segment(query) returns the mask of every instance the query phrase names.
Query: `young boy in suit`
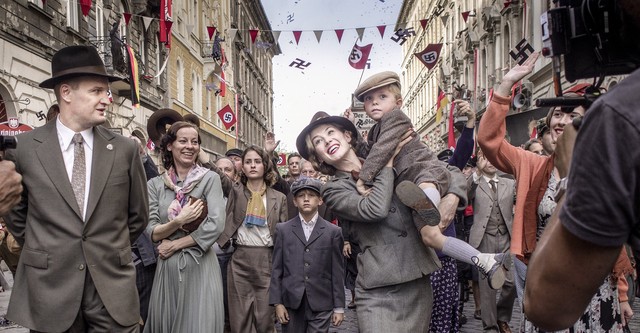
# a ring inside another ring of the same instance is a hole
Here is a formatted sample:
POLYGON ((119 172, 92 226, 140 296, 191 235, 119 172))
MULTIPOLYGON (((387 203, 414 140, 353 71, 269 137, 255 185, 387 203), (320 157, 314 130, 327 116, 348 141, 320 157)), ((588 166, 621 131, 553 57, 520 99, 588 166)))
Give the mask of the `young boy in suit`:
POLYGON ((311 178, 303 178, 295 181, 291 187, 295 205, 300 213, 288 222, 277 224, 274 238, 273 261, 268 303, 275 306, 276 318, 282 325, 282 332, 328 332, 331 323, 335 326, 339 326, 343 320, 345 302, 344 279, 344 260, 342 256, 343 237, 341 229, 319 216, 318 208, 322 203, 320 192, 322 184, 319 180, 311 178))
MULTIPOLYGON (((450 191, 466 199, 466 193, 457 193, 449 188, 451 184, 456 184, 462 179, 462 187, 466 186, 464 178, 458 170, 451 176, 445 164, 439 161, 431 150, 416 136, 402 148, 394 160, 394 168, 397 173, 396 181, 397 185, 395 192, 402 203, 413 209, 413 220, 425 245, 441 251, 446 255, 467 263, 476 265, 489 279, 489 285, 496 290, 505 282, 505 270, 502 266, 502 258, 492 254, 481 253, 463 241, 453 237, 443 235, 439 227, 440 221, 438 206, 441 196, 450 191)), ((403 104, 399 77, 395 72, 385 71, 373 75, 360 84, 354 92, 355 97, 363 103, 366 114, 376 122, 368 134, 369 151, 359 174, 357 185, 358 191, 362 194, 366 193, 365 184, 370 184, 391 157, 404 134, 413 127, 410 119, 401 109, 403 104)), ((469 107, 465 102, 460 102, 461 107, 469 107)))

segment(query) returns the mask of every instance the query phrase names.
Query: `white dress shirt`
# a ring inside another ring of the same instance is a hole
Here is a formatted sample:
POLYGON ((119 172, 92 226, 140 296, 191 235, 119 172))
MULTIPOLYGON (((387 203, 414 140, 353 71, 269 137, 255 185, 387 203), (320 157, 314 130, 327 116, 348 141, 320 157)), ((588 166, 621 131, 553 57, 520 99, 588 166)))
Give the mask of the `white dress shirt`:
POLYGON ((302 222, 302 226, 305 237, 307 241, 308 241, 313 230, 316 224, 318 218, 318 214, 317 211, 310 221, 305 221, 305 220, 301 214, 299 214, 300 219, 302 222))

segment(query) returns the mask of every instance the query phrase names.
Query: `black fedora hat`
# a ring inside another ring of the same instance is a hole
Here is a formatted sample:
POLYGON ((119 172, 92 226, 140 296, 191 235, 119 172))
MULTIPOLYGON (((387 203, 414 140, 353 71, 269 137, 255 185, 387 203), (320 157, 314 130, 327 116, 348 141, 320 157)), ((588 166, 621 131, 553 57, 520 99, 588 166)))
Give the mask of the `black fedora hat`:
POLYGON ((154 112, 148 120, 147 125, 147 132, 151 140, 157 143, 160 139, 166 132, 167 125, 171 125, 176 122, 184 120, 182 115, 176 111, 172 109, 167 108, 163 108, 158 110, 154 112))
POLYGON ((359 133, 354 124, 347 118, 340 116, 331 116, 324 111, 320 111, 315 113, 309 125, 304 128, 298 136, 296 142, 296 146, 299 154, 305 159, 309 160, 309 154, 306 142, 307 135, 316 127, 323 124, 337 124, 352 133, 352 138, 357 140, 359 133))
POLYGON ((99 76, 107 78, 110 82, 122 80, 122 78, 108 74, 103 62, 95 48, 91 46, 84 46, 79 45, 75 46, 70 46, 62 48, 53 55, 51 64, 52 70, 52 77, 40 83, 39 86, 43 88, 54 88, 56 84, 65 79, 78 76, 99 76))

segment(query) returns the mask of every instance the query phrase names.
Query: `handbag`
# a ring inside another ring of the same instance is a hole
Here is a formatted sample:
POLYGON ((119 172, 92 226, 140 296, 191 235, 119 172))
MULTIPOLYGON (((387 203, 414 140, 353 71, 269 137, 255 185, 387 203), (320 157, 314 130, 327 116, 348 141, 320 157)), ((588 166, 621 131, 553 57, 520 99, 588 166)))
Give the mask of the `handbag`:
MULTIPOLYGON (((197 230, 200 225, 208 215, 208 210, 207 203, 205 199, 199 199, 202 200, 204 205, 204 206, 202 211, 200 215, 193 221, 182 226, 181 229, 182 230, 188 234, 196 230, 197 230)), ((190 205, 197 200, 200 198, 196 198, 192 196, 188 196, 188 205, 190 205)))

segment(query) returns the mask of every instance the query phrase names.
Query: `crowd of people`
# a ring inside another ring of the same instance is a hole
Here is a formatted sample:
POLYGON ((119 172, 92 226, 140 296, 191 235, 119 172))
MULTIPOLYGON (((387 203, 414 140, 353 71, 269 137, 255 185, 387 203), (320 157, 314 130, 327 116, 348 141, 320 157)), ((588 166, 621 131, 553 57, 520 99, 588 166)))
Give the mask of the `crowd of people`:
MULTIPOLYGON (((633 315, 628 291, 634 269, 625 242, 638 253, 639 204, 637 152, 622 162, 622 143, 640 138, 640 119, 630 106, 638 103, 630 97, 640 81, 637 71, 590 107, 553 108, 536 126, 537 137, 516 148, 506 138, 506 120, 512 86, 531 73, 538 58, 537 52, 508 71, 493 94, 476 130, 476 115, 467 101, 455 100, 457 113, 467 117, 455 150, 432 152, 413 131, 411 121, 402 110, 401 81, 395 72, 380 72, 363 81, 353 93, 375 124, 365 139, 355 127, 350 109, 338 116, 318 111, 296 137, 297 152, 288 155, 286 174, 278 172, 275 134, 268 133, 263 144, 231 149, 213 161, 202 151, 198 121, 168 113, 175 119, 157 134, 158 168, 138 137, 125 138, 102 127, 109 104, 109 82, 121 79, 108 74, 95 48, 73 45, 59 50, 52 58, 52 77, 39 85, 54 91, 58 102, 48 124, 21 135, 19 148, 7 151, 0 165, 0 213, 2 224, 0 255, 10 266, 15 282, 6 318, 37 332, 275 332, 277 324, 285 332, 326 332, 342 324, 346 307, 355 308, 360 332, 458 332, 463 322, 462 301, 470 284, 484 332, 622 332, 633 315), (519 328, 509 326, 515 302, 520 302, 524 317, 519 328), (583 119, 582 129, 576 134, 575 118, 583 119), (597 182, 605 165, 608 177, 597 182), (351 303, 346 303, 345 288, 351 292, 351 303), (596 143, 606 143, 606 149, 594 149, 596 143), (603 197, 612 188, 618 194, 603 197)), ((583 96, 592 86, 578 83, 564 92, 564 96, 583 96)))

